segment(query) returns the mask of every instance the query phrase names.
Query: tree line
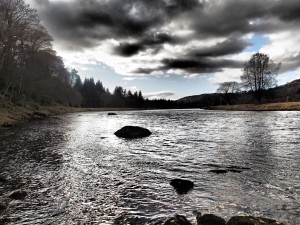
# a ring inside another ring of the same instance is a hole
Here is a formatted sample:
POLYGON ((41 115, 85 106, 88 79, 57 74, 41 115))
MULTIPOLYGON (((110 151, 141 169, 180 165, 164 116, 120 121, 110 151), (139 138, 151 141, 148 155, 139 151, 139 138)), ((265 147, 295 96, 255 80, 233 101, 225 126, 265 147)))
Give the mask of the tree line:
POLYGON ((36 10, 32 8, 22 0, 1 0, 0 5, 0 94, 1 98, 9 98, 9 100, 18 104, 23 105, 30 100, 43 104, 50 104, 54 102, 76 106, 80 104, 80 98, 79 93, 74 90, 70 84, 70 74, 64 65, 63 61, 52 48, 52 38, 44 27, 40 23, 36 10))
POLYGON ((111 94, 102 84, 100 81, 95 82, 93 78, 86 79, 82 82, 78 73, 75 69, 69 71, 65 66, 62 58, 58 56, 52 47, 52 38, 47 31, 41 24, 36 10, 32 8, 22 0, 0 0, 0 100, 6 99, 18 105, 25 106, 29 103, 32 102, 44 105, 57 103, 70 106, 95 107, 163 107, 186 107, 174 101, 158 100, 145 100, 140 90, 133 92, 125 90, 122 86, 117 86, 111 94))

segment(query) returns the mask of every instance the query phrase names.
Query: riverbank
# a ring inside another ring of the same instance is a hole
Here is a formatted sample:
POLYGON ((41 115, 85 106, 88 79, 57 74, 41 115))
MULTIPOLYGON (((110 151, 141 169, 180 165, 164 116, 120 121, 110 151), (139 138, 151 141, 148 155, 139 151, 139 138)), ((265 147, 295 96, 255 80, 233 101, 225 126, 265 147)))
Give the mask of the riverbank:
POLYGON ((230 105, 226 105, 212 106, 203 108, 203 109, 212 110, 218 110, 237 111, 300 111, 300 102, 286 102, 282 103, 276 103, 256 104, 250 104, 230 105))
POLYGON ((18 123, 30 121, 37 119, 58 115, 66 113, 84 112, 95 111, 115 111, 136 110, 140 109, 124 108, 83 108, 69 107, 61 105, 42 106, 32 103, 29 104, 25 107, 19 106, 3 99, 0 103, 0 127, 8 127, 17 125, 18 123))

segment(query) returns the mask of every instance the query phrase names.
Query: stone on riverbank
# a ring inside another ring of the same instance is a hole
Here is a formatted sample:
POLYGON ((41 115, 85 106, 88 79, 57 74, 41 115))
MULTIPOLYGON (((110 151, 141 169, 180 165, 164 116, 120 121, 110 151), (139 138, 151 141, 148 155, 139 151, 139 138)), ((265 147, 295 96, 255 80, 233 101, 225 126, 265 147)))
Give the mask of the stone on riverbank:
POLYGON ((180 215, 175 215, 175 216, 167 220, 164 224, 165 225, 192 225, 184 216, 180 215))
POLYGON ((5 128, 9 128, 14 126, 15 125, 9 122, 6 122, 2 124, 2 127, 5 128))
MULTIPOLYGON (((205 214, 201 217, 201 213, 197 213, 196 219, 197 221, 197 225, 284 225, 284 224, 275 220, 261 217, 245 216, 236 216, 232 217, 226 224, 226 221, 222 218, 213 214, 205 214)), ((191 225, 191 224, 184 216, 180 215, 175 215, 175 216, 167 220, 164 224, 165 225, 191 225)))
POLYGON ((284 225, 284 224, 272 219, 262 218, 262 217, 244 216, 233 216, 227 223, 227 225, 284 225))
POLYGON ((194 185, 194 183, 192 181, 180 179, 173 179, 170 183, 171 186, 175 189, 178 194, 185 194, 192 189, 193 189, 194 185))
POLYGON ((200 215, 196 217, 197 221, 197 224, 200 225, 226 225, 226 221, 222 218, 213 214, 205 214, 202 216, 200 215))
POLYGON ((122 128, 114 133, 115 135, 119 137, 128 139, 141 138, 146 137, 151 135, 151 133, 148 129, 136 126, 126 126, 122 128))

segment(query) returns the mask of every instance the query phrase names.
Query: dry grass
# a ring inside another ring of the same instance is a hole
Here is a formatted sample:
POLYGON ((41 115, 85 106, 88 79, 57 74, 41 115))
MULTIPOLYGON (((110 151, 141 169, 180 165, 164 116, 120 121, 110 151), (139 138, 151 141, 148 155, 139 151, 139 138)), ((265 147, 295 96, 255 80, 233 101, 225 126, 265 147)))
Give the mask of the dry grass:
POLYGON ((277 103, 257 104, 251 104, 231 105, 223 105, 208 107, 205 109, 214 110, 222 110, 241 111, 296 111, 300 110, 300 102, 286 102, 282 103, 277 103))

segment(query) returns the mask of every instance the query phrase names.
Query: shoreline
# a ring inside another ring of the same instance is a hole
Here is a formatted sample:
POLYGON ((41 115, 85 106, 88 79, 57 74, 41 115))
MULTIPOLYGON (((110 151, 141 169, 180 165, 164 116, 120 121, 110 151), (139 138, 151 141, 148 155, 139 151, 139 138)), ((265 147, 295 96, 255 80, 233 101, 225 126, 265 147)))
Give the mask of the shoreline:
POLYGON ((233 111, 300 111, 300 102, 283 102, 279 103, 273 103, 253 104, 248 104, 228 105, 222 105, 214 106, 204 107, 201 109, 210 110, 214 110, 233 111))
MULTIPOLYGON (((157 108, 116 108, 112 107, 104 108, 83 108, 69 107, 61 105, 43 106, 39 106, 35 105, 24 107, 16 105, 7 101, 0 101, 0 127, 6 127, 15 126, 20 123, 25 122, 29 122, 36 119, 46 118, 46 117, 64 114, 66 113, 87 112, 98 112, 121 111, 130 111, 153 110, 157 110, 157 108)), ((275 103, 253 104, 226 105, 222 105, 205 107, 199 108, 206 110, 236 111, 300 111, 300 102, 284 102, 282 103, 275 103)))
POLYGON ((106 108, 83 108, 69 107, 61 105, 43 106, 36 106, 26 107, 18 106, 12 103, 4 101, 0 102, 0 129, 5 128, 17 126, 18 124, 23 123, 29 122, 34 120, 41 119, 49 117, 68 113, 87 112, 99 112, 120 111, 141 110, 145 110, 147 109, 131 108, 110 108, 112 107, 106 108))

